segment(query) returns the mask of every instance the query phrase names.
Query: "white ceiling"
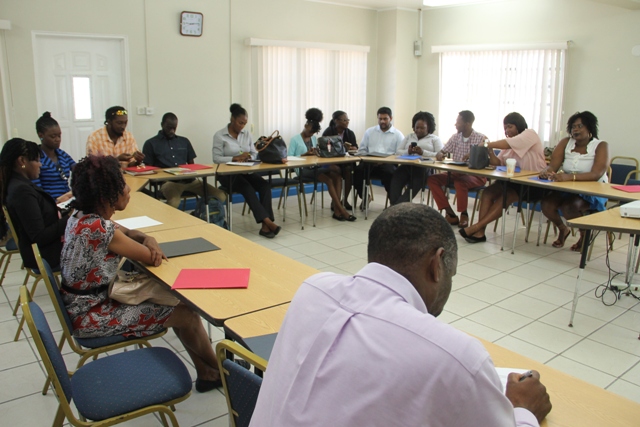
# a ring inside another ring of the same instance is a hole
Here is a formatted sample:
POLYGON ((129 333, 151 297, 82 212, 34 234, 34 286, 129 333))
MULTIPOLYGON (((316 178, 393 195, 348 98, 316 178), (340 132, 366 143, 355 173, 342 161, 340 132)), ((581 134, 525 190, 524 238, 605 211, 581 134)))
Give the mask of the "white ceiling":
MULTIPOLYGON (((403 9, 430 9, 430 7, 423 6, 422 0, 305 0, 315 2, 333 4, 355 7, 362 8, 379 10, 400 8, 403 9)), ((640 10, 640 0, 583 0, 589 2, 591 1, 601 3, 608 4, 632 10, 640 10)), ((487 3, 502 0, 486 0, 487 3)))

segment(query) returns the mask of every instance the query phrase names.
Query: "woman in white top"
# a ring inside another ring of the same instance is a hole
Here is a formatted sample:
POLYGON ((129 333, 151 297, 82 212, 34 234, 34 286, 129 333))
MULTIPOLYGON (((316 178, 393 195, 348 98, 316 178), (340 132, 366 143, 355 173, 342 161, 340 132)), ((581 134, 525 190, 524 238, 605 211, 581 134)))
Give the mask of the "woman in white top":
MULTIPOLYGON (((414 133, 409 134, 398 148, 397 155, 418 155, 424 157, 435 157, 437 153, 442 150, 443 144, 439 137, 433 134, 436 128, 435 119, 431 113, 420 111, 413 116, 412 121, 412 126, 414 133)), ((414 198, 424 186, 426 179, 425 173, 427 169, 424 168, 401 165, 394 173, 391 181, 389 195, 389 200, 392 205, 410 201, 408 188, 402 191, 411 182, 411 193, 414 198)))
MULTIPOLYGON (((596 116, 588 111, 574 113, 569 119, 567 125, 567 131, 570 136, 562 139, 554 149, 549 166, 541 172, 540 178, 556 181, 588 181, 609 182, 606 173, 609 162, 608 146, 607 142, 598 140, 598 122, 596 116)), ((553 192, 542 198, 542 212, 559 229, 559 236, 552 246, 558 248, 563 247, 570 230, 563 222, 559 210, 567 220, 575 218, 593 211, 605 211, 606 198, 561 192, 553 192)), ((583 231, 581 231, 579 241, 570 248, 574 251, 581 251, 583 231)))
MULTIPOLYGON (((274 238, 282 229, 274 221, 272 206, 271 184, 256 173, 244 174, 224 175, 217 177, 222 186, 229 189, 232 182, 233 191, 241 193, 252 211, 256 222, 263 224, 258 234, 267 238, 274 238)), ((247 111, 240 104, 232 104, 230 108, 231 115, 230 123, 214 135, 213 140, 212 154, 214 163, 242 162, 257 158, 257 152, 254 146, 252 135, 245 129, 248 119, 247 111)))

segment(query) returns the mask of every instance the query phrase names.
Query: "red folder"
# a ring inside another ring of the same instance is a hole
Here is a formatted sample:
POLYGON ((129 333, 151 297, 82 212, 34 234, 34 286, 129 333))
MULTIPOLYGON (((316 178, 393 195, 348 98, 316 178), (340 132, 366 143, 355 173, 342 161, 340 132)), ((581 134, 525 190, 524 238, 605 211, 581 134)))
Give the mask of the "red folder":
POLYGON ((250 274, 250 269, 182 269, 171 289, 214 289, 237 288, 247 288, 250 274))
POLYGON ((626 192, 631 193, 635 193, 640 192, 640 185, 613 185, 612 188, 626 192))
POLYGON ((183 164, 185 165, 180 165, 180 167, 189 169, 194 171, 199 170, 206 169, 210 169, 213 167, 209 165, 195 164, 183 164))

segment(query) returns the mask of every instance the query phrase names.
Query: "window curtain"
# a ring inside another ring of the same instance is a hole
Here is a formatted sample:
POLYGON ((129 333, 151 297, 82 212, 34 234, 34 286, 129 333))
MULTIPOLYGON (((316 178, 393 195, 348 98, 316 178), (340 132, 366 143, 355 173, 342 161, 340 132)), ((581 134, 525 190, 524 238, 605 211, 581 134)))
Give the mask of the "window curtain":
POLYGON ((537 132, 546 146, 555 145, 565 134, 561 120, 566 49, 529 49, 525 50, 441 51, 440 62, 440 106, 439 129, 449 129, 460 110, 471 110, 476 118, 473 128, 486 135, 492 141, 504 138, 502 119, 510 112, 517 112, 523 115, 529 127, 537 132))
POLYGON ((333 111, 342 110, 349 114, 351 128, 360 140, 364 132, 365 126, 367 64, 367 52, 331 49, 282 46, 252 46, 252 100, 253 112, 257 117, 257 136, 270 134, 273 130, 278 130, 288 144, 292 136, 301 132, 306 121, 304 114, 308 108, 315 107, 323 111, 324 119, 321 125, 323 130, 328 127, 333 111))

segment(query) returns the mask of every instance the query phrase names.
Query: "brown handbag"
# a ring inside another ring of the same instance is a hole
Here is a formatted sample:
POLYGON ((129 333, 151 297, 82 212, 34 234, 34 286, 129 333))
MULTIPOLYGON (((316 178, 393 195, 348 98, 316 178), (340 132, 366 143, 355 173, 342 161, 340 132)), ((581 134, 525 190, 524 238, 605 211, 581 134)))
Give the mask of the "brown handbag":
POLYGON ((144 273, 136 271, 125 271, 121 269, 126 259, 122 258, 118 268, 117 275, 109 286, 108 296, 112 299, 127 305, 137 305, 143 302, 148 301, 156 304, 168 306, 175 306, 179 304, 179 299, 173 295, 167 286, 161 283, 144 273))

